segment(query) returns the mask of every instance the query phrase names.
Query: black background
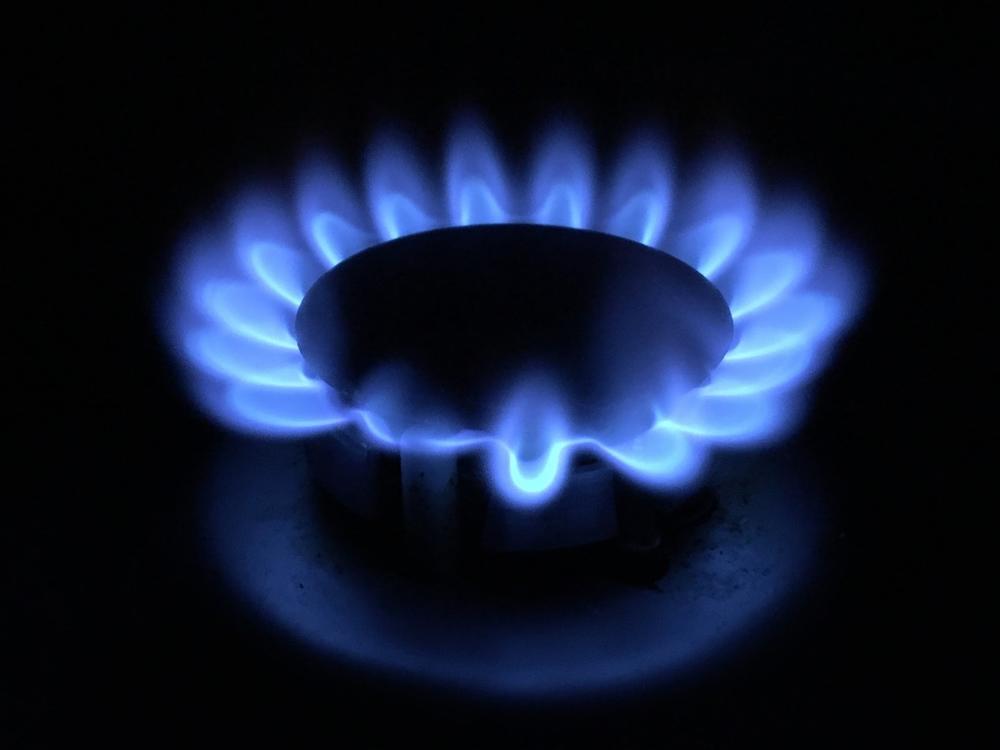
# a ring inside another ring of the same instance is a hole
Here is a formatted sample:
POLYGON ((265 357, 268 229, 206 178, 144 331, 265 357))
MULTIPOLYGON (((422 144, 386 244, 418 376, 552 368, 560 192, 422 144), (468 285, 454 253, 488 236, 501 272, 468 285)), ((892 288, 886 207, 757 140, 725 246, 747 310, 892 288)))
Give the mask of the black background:
POLYGON ((93 733, 132 743, 165 737, 339 741, 431 738, 476 743, 722 745, 904 741, 936 728, 955 741, 975 717, 975 658, 960 647, 983 627, 969 611, 965 532, 976 501, 955 488, 956 473, 974 470, 982 447, 964 421, 983 422, 989 404, 969 373, 983 374, 987 299, 973 293, 986 248, 987 193, 977 188, 986 166, 988 43, 979 20, 934 14, 879 22, 869 17, 715 17, 701 26, 631 10, 510 10, 499 20, 478 9, 401 16, 387 8, 365 19, 329 10, 278 19, 243 10, 227 16, 148 11, 145 15, 39 19, 8 31, 19 50, 11 74, 13 157, 31 169, 11 171, 15 214, 29 229, 4 250, 15 263, 4 282, 15 312, 9 319, 10 428, 19 438, 14 475, 28 480, 10 491, 4 601, 12 669, 4 669, 3 708, 20 743, 93 733), (813 412, 796 441, 834 467, 843 525, 837 578, 805 604, 800 624, 693 691, 635 704, 550 714, 521 707, 461 706, 324 675, 240 634, 185 553, 190 491, 219 432, 187 406, 153 326, 152 310, 173 243, 189 222, 245 175, 286 170, 300 145, 316 139, 355 159, 378 124, 401 121, 432 149, 452 114, 466 105, 483 112, 513 154, 529 144, 535 128, 551 114, 573 113, 590 126, 601 149, 637 120, 663 123, 683 156, 715 134, 734 134, 747 144, 765 181, 798 177, 815 192, 839 233, 862 246, 876 279, 868 313, 818 387, 813 412), (969 332, 979 337, 978 349, 960 342, 969 332))

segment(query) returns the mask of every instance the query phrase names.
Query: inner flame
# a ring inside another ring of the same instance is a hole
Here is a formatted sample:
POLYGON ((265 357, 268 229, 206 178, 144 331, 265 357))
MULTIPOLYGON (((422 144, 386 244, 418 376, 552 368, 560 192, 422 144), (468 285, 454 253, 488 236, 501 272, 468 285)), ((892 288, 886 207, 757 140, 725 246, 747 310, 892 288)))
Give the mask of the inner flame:
POLYGON ((480 123, 465 120, 454 128, 446 145, 441 192, 413 148, 399 135, 375 139, 365 164, 366 201, 362 202, 342 170, 320 156, 307 160, 299 171, 292 207, 283 195, 259 188, 241 193, 224 219, 188 238, 179 260, 176 291, 165 320, 169 339, 183 364, 191 392, 207 414, 228 427, 258 435, 297 437, 355 424, 373 444, 395 449, 403 442, 375 405, 393 400, 391 378, 372 385, 357 405, 340 405, 329 387, 306 370, 292 331, 295 313, 307 290, 322 273, 351 255, 383 241, 439 227, 516 221, 593 229, 622 236, 674 255, 706 276, 726 296, 736 328, 732 347, 706 383, 670 402, 676 405, 648 430, 613 445, 579 431, 565 417, 558 393, 513 382, 493 430, 477 433, 446 420, 425 434, 405 434, 406 449, 433 453, 477 451, 483 454, 495 489, 510 503, 529 505, 543 502, 560 490, 575 452, 595 453, 634 480, 658 488, 678 488, 697 482, 713 446, 756 445, 787 433, 802 410, 804 385, 822 369, 835 340, 855 315, 862 300, 862 275, 845 254, 830 247, 811 202, 798 195, 760 199, 744 158, 728 151, 705 158, 677 192, 669 150, 659 137, 644 132, 628 141, 600 181, 585 135, 571 126, 552 127, 539 143, 527 181, 513 181, 488 130, 480 123))

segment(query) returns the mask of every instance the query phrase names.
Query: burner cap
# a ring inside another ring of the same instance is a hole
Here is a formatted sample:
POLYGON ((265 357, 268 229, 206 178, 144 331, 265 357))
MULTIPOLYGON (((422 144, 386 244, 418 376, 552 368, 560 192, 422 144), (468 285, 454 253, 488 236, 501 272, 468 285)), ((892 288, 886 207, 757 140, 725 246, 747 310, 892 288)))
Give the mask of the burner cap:
POLYGON ((591 231, 536 225, 485 225, 435 230, 386 242, 351 257, 322 276, 307 293, 296 318, 296 334, 302 354, 311 370, 334 388, 346 404, 368 408, 399 434, 410 428, 445 423, 487 432, 497 420, 497 411, 520 382, 544 383, 546 394, 554 395, 576 428, 596 436, 611 436, 642 428, 670 406, 670 400, 703 382, 728 350, 733 330, 729 309, 719 291, 699 273, 676 258, 624 238, 591 231))

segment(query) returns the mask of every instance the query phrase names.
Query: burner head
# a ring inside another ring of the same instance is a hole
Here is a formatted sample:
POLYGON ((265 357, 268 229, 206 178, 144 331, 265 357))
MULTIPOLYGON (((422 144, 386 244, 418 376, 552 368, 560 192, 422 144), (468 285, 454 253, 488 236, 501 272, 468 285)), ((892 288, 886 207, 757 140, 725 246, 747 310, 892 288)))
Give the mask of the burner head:
POLYGON ((489 431, 513 385, 537 376, 581 432, 603 437, 629 437, 669 408, 671 400, 703 382, 730 346, 733 330, 729 308, 718 290, 694 269, 667 254, 623 238, 590 231, 538 225, 485 225, 435 230, 386 242, 349 258, 321 277, 306 294, 296 318, 296 337, 308 367, 335 389, 345 403, 371 410, 395 432, 445 423, 464 429, 489 431))

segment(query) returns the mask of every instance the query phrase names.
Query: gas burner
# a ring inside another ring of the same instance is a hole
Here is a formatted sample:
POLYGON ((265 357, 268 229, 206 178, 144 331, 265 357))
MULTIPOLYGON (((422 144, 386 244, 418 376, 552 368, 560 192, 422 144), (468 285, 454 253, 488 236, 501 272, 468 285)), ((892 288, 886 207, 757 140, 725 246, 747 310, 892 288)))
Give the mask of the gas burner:
POLYGON ((166 321, 194 394, 206 412, 228 426, 258 435, 303 436, 355 425, 370 442, 410 452, 480 451, 497 490, 511 504, 539 505, 556 496, 575 453, 588 451, 633 480, 664 491, 697 485, 712 447, 758 445, 786 433, 800 413, 802 385, 815 375, 861 302, 860 276, 845 253, 823 237, 817 213, 800 195, 759 201, 743 159, 724 151, 707 158, 675 199, 668 151, 649 134, 630 140, 602 190, 597 190, 587 141, 573 128, 556 128, 540 145, 526 190, 514 190, 485 128, 467 122, 455 130, 446 155, 445 198, 441 206, 414 149, 399 138, 378 139, 367 161, 368 217, 341 172, 317 158, 307 162, 299 178, 295 211, 286 210, 284 196, 260 189, 241 195, 227 224, 196 233, 185 244, 177 292, 166 321), (317 305, 323 290, 346 292, 348 276, 359 284, 341 328, 308 332, 315 362, 296 334, 294 318, 307 292, 317 305), (584 232, 547 235, 539 229, 471 229, 373 246, 438 228, 519 222, 598 230, 621 241, 584 232), (365 352, 354 344, 379 329, 385 338, 392 315, 408 333, 389 345, 406 347, 401 366, 396 351, 373 342, 365 352), (489 334, 472 346, 468 329, 451 345, 431 327, 445 320, 448 336, 472 322, 486 322, 489 334), (450 289, 438 284, 424 296, 397 274, 417 274, 425 285, 449 263, 463 264, 449 271, 450 289), (497 352, 505 373, 479 372, 455 389, 455 379, 485 363, 497 352), (408 296, 408 309, 378 289, 381 282, 408 296), (565 353, 580 358, 554 373, 545 366, 565 353), (685 339, 707 351, 676 359, 685 339), (507 294, 530 294, 537 315, 507 294), (495 288, 483 283, 491 263, 501 275, 495 288), (588 301, 572 287, 577 277, 595 297, 588 301), (726 301, 734 333, 718 308, 718 292, 726 301), (391 248, 420 257, 395 259, 385 262, 391 248), (341 274, 322 274, 357 253, 341 274), (532 358, 516 361, 523 342, 532 358), (476 402, 476 417, 466 424, 470 402, 476 402), (650 248, 667 254, 657 264, 650 248))
MULTIPOLYGON (((167 329, 193 393, 206 412, 224 425, 258 436, 304 438, 305 452, 267 443, 228 469, 248 476, 304 534, 258 522, 253 498, 228 480, 215 479, 210 493, 215 551, 234 585, 275 619, 328 653, 469 683, 487 679, 449 651, 453 665, 429 665, 432 653, 385 631, 384 621, 363 633, 374 570, 360 570, 365 553, 343 539, 344 517, 331 530, 315 518, 307 474, 337 506, 376 524, 368 548, 398 537, 455 586, 457 571, 485 570, 495 555, 531 554, 614 545, 621 554, 602 557, 590 587, 612 568, 640 559, 638 578, 676 591, 658 602, 627 596, 605 610, 635 630, 636 641, 579 679, 613 681, 651 669, 662 669, 709 654, 711 644, 690 628, 730 632, 753 618, 698 614, 699 581, 717 562, 705 548, 680 555, 685 572, 663 577, 662 555, 689 516, 718 502, 723 519, 734 512, 733 492, 719 485, 727 462, 714 449, 764 445, 787 433, 801 412, 804 390, 861 304, 863 279, 847 255, 823 237, 814 208, 800 195, 759 200, 743 158, 724 150, 703 161, 677 196, 666 147, 648 133, 630 140, 601 188, 584 138, 571 127, 556 128, 542 141, 524 190, 514 189, 485 127, 466 122, 454 131, 446 155, 444 200, 439 200, 413 149, 400 138, 377 139, 366 164, 368 212, 362 210, 342 172, 320 158, 308 160, 299 177, 294 211, 274 191, 249 191, 236 201, 228 228, 208 228, 186 241, 167 329), (288 571, 318 594, 287 600, 264 571, 288 571), (677 632, 687 645, 655 645, 650 622, 677 632), (325 561, 314 569, 300 557, 304 548, 325 561), (689 613, 665 616, 666 602, 689 613)), ((765 590, 746 611, 789 591, 801 572, 783 571, 760 587, 746 572, 790 564, 780 555, 754 568, 784 533, 801 533, 795 565, 807 558, 814 523, 792 507, 802 496, 776 480, 761 490, 770 500, 748 551, 721 533, 717 516, 699 534, 722 540, 735 587, 765 590)), ((524 653, 502 652, 513 660, 537 660, 530 687, 550 687, 570 678, 572 654, 553 647, 549 624, 507 601, 524 653)), ((480 617, 506 617, 482 590, 459 618, 470 639, 505 640, 480 617)), ((402 596, 458 611, 423 582, 389 576, 402 596)), ((510 672, 495 664, 495 688, 524 687, 526 663, 510 672)), ((456 628, 429 617, 414 626, 423 637, 448 638, 456 628)), ((581 641, 591 644, 611 623, 600 617, 592 633, 580 626, 581 641)))

